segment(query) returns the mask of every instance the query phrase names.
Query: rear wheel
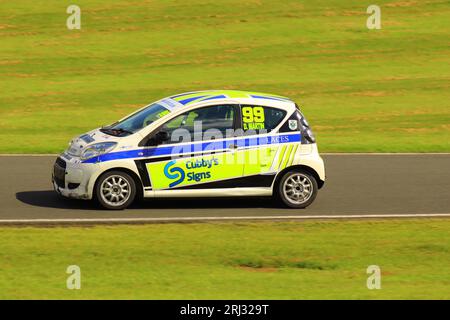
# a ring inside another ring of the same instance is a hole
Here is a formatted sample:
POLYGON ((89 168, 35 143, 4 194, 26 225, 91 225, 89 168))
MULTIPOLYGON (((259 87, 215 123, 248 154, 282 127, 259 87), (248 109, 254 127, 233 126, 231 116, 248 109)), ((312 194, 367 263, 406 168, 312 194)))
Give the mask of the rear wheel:
POLYGON ((291 208, 305 208, 313 202, 318 192, 318 184, 313 175, 305 171, 299 170, 293 170, 284 174, 280 181, 277 192, 278 197, 282 202, 285 205, 291 208))
POLYGON ((136 184, 133 178, 126 173, 119 171, 111 171, 102 175, 98 180, 96 187, 96 198, 99 204, 106 209, 115 210, 122 210, 128 207, 134 200, 136 196, 136 184))

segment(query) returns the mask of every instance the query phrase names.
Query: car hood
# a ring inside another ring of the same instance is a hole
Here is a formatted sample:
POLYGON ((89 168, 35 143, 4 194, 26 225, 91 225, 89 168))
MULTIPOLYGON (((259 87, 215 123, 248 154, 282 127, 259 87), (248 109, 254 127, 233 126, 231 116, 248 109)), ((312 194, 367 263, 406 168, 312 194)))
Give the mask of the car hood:
POLYGON ((124 138, 119 137, 115 137, 104 133, 100 131, 100 128, 99 128, 79 136, 72 139, 66 152, 68 154, 71 156, 79 157, 84 149, 89 146, 97 143, 108 142, 118 142, 124 138))

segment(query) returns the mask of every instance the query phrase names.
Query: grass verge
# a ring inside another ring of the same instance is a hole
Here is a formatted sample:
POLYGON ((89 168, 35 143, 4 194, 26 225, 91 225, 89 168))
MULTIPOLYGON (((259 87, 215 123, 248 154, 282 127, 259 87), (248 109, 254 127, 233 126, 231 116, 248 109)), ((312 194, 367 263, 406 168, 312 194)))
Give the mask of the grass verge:
POLYGON ((48 0, 38 7, 33 0, 2 1, 0 8, 0 153, 57 153, 62 151, 72 137, 120 118, 142 106, 162 97, 186 91, 209 89, 236 89, 266 92, 289 96, 301 105, 316 133, 321 151, 332 152, 450 152, 450 53, 448 43, 450 32, 450 7, 447 2, 438 0, 422 1, 377 0, 382 12, 382 30, 367 30, 366 25, 368 3, 357 0, 280 1, 276 0, 182 1, 76 0, 81 9, 81 30, 66 29, 67 9, 70 1, 48 0))
POLYGON ((409 220, 284 222, 183 224, 162 224, 131 226, 119 226, 36 228, 1 227, 0 232, 0 298, 5 299, 215 299, 314 299, 450 299, 450 219, 407 219, 409 220), (77 264, 81 269, 81 290, 66 290, 66 267, 77 264), (382 276, 382 290, 368 290, 366 268, 370 265, 380 265, 382 276))

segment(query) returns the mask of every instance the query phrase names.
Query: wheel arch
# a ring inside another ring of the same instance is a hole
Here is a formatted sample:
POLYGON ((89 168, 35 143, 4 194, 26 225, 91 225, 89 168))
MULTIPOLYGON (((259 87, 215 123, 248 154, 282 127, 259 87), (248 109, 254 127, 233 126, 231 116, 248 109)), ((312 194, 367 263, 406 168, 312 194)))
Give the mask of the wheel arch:
POLYGON ((124 167, 114 167, 108 169, 104 171, 96 178, 93 189, 94 190, 93 194, 93 198, 96 197, 95 191, 100 178, 105 174, 109 172, 116 171, 124 172, 125 173, 131 176, 135 183, 137 188, 136 192, 136 196, 138 200, 143 198, 144 194, 144 188, 141 179, 138 174, 132 170, 128 168, 124 167))
POLYGON ((284 169, 277 173, 273 186, 272 190, 278 190, 275 188, 277 188, 284 174, 295 169, 305 171, 313 175, 317 182, 319 189, 323 188, 324 182, 320 177, 316 170, 315 171, 312 167, 305 165, 294 165, 284 169))

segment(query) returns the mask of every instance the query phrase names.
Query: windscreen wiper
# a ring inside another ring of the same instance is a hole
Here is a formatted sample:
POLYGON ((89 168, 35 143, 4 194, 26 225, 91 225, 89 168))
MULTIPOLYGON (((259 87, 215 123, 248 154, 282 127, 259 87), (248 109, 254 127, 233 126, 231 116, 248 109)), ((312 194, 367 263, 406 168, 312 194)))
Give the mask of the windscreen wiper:
POLYGON ((102 128, 101 131, 106 133, 110 133, 114 135, 118 135, 122 133, 133 134, 134 132, 121 128, 102 128))
POLYGON ((124 133, 133 134, 134 132, 121 128, 116 128, 118 129, 112 129, 112 130, 120 132, 120 133, 124 133))

